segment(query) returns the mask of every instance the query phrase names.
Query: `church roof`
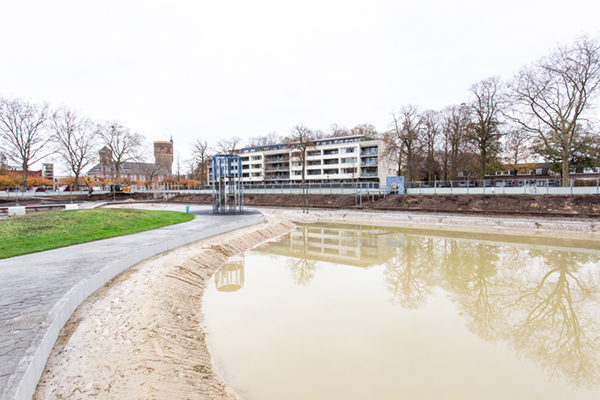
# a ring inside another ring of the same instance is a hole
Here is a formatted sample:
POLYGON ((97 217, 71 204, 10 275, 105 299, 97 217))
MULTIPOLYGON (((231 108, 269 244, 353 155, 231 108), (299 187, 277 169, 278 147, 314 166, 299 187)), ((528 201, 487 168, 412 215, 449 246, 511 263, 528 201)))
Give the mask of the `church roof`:
MULTIPOLYGON (((169 175, 168 171, 165 167, 151 163, 147 163, 128 162, 121 164, 119 174, 140 174, 147 175, 154 171, 158 167, 158 172, 154 175, 169 175)), ((91 168, 87 173, 87 175, 93 174, 112 173, 116 173, 115 163, 111 163, 103 168, 102 164, 98 164, 91 168)))

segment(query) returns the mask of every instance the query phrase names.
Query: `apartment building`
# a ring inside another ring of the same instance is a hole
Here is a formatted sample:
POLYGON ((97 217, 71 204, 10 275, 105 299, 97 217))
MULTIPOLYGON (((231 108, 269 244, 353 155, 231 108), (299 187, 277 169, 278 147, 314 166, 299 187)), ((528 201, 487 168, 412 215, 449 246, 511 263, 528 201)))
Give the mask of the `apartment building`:
MULTIPOLYGON (((305 180, 309 183, 347 182, 366 181, 378 181, 385 182, 385 177, 395 175, 398 167, 385 156, 385 144, 383 140, 375 139, 365 136, 346 136, 344 137, 320 139, 306 151, 305 180)), ((301 183, 303 166, 300 157, 300 151, 294 148, 293 144, 279 144, 275 145, 243 148, 238 153, 242 159, 242 175, 244 183, 253 184, 274 184, 301 183)))
POLYGON ((317 261, 330 262, 346 265, 366 268, 384 263, 394 256, 397 248, 404 246, 404 235, 395 229, 368 225, 356 224, 315 223, 311 224, 298 224, 297 229, 284 236, 276 243, 255 249, 257 252, 272 254, 317 261))

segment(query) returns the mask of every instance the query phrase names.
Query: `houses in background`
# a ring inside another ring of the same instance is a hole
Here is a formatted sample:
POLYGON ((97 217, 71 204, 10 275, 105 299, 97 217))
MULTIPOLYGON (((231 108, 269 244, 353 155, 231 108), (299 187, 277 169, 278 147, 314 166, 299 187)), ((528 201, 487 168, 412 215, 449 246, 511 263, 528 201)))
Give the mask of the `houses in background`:
MULTIPOLYGON (((142 183, 155 189, 158 188, 160 182, 172 176, 173 152, 173 139, 169 141, 154 141, 154 163, 132 162, 126 162, 120 165, 119 172, 119 177, 121 181, 126 180, 138 182, 142 183)), ((99 156, 100 162, 88 171, 86 175, 90 177, 105 179, 115 182, 117 173, 116 166, 112 156, 111 150, 105 146, 99 152, 99 156)))

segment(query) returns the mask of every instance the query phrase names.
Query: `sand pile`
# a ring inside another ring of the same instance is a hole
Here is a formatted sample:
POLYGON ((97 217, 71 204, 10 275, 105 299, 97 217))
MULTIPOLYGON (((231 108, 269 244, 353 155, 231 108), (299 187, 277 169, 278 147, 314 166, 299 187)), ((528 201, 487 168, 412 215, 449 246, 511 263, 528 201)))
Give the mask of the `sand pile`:
POLYGON ((232 256, 247 250, 269 239, 283 235, 293 229, 294 225, 280 217, 266 216, 265 223, 217 236, 164 253, 136 265, 114 279, 84 302, 75 312, 63 330, 52 352, 35 394, 34 399, 86 399, 91 397, 101 399, 211 399, 218 398, 235 399, 236 395, 226 387, 221 378, 215 373, 206 343, 202 309, 202 296, 211 276, 232 256))

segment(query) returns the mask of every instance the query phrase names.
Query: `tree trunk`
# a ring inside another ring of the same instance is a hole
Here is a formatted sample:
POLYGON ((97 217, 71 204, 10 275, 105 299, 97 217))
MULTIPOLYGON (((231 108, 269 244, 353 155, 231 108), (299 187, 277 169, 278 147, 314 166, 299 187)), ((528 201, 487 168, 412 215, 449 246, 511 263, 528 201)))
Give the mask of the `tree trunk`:
POLYGON ((406 179, 405 186, 406 188, 410 187, 411 177, 411 171, 412 153, 411 151, 407 151, 407 156, 406 160, 407 162, 406 175, 406 179))
POLYGON ((569 177, 569 157, 568 153, 563 151, 563 153, 562 157, 563 157, 562 163, 561 186, 566 187, 570 186, 569 177))
POLYGON ((21 191, 23 192, 27 190, 27 183, 28 171, 28 167, 27 163, 24 163, 22 166, 23 170, 21 186, 21 191))
POLYGON ((79 182, 78 184, 79 173, 75 173, 75 179, 74 186, 74 190, 77 191, 79 190, 79 182))
POLYGON ((483 149, 481 149, 481 164, 480 175, 479 179, 483 182, 485 178, 486 160, 487 156, 487 152, 483 149))

